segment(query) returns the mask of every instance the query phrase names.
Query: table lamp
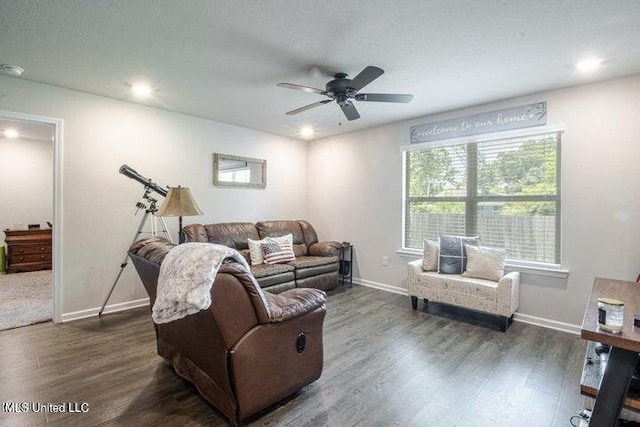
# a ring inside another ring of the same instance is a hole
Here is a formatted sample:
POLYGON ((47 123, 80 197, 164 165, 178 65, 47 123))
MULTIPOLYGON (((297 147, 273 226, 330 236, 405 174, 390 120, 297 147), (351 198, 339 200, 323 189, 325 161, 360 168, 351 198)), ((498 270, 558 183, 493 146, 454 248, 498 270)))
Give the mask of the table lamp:
POLYGON ((158 216, 179 216, 179 243, 184 243, 185 239, 182 224, 182 216, 190 216, 203 215, 203 213, 198 206, 193 197, 189 188, 179 186, 177 187, 169 187, 169 191, 157 213, 158 216))

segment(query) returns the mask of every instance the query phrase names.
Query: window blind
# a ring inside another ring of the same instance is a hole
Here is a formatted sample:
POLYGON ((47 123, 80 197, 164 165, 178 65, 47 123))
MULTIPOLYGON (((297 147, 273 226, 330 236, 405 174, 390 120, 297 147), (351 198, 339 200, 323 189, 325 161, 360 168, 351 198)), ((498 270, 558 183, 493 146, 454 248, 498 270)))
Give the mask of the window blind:
POLYGON ((506 248, 510 259, 560 264, 560 132, 523 137, 443 146, 406 152, 405 177, 405 214, 404 247, 421 249, 425 238, 437 240, 438 233, 473 236, 479 236, 481 245, 506 248))

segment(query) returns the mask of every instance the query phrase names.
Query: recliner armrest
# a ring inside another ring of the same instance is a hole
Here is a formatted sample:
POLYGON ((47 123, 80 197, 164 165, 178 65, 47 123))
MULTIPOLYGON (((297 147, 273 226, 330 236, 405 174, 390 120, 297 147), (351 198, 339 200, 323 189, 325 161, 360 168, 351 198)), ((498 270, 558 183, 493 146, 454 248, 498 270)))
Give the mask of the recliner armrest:
POLYGON ((318 242, 311 245, 308 249, 310 256, 325 256, 323 257, 332 256, 338 256, 339 248, 343 245, 336 241, 329 241, 325 242, 318 242))
POLYGON ((306 313, 311 312, 324 305, 326 301, 326 296, 325 292, 317 289, 307 288, 300 288, 291 290, 278 294, 271 294, 265 291, 264 295, 267 303, 266 306, 269 317, 269 323, 273 323, 282 322, 297 317, 306 313))

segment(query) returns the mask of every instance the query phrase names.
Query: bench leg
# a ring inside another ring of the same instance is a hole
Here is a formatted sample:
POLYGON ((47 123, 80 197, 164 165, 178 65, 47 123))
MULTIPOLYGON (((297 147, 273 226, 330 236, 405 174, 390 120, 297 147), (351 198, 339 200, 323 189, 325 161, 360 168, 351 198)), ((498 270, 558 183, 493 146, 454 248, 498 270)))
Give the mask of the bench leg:
POLYGON ((418 301, 417 296, 411 296, 411 299, 412 307, 415 311, 417 309, 417 305, 418 301))
POLYGON ((504 316, 500 316, 499 321, 500 319, 500 327, 502 332, 506 332, 507 329, 511 322, 512 318, 504 316))

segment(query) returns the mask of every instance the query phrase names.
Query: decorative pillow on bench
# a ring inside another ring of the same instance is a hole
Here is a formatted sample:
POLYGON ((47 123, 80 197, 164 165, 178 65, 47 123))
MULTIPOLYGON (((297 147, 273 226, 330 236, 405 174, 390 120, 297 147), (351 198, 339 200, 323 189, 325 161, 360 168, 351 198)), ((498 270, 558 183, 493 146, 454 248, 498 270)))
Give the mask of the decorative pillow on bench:
POLYGON ((478 246, 479 237, 467 237, 444 235, 439 235, 439 243, 440 251, 438 267, 438 273, 443 274, 461 274, 465 271, 467 262, 467 254, 465 249, 465 245, 471 245, 478 246))
POLYGON ((466 271, 461 275, 466 277, 479 278, 495 281, 499 281, 504 274, 505 260, 507 252, 505 249, 498 249, 478 246, 474 246, 466 244, 465 247, 468 259, 467 260, 466 271))
POLYGON ((439 243, 431 240, 425 239, 423 247, 423 254, 422 271, 434 271, 438 270, 439 248, 439 243))

